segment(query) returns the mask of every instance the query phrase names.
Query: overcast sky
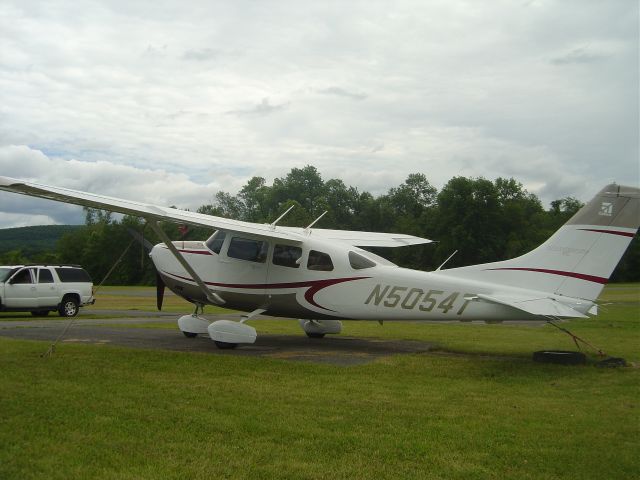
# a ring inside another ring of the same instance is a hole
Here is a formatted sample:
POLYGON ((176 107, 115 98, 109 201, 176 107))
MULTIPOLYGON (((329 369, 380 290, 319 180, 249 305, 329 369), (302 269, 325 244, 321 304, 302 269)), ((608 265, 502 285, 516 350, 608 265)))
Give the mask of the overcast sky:
MULTIPOLYGON (((422 172, 439 189, 454 175, 516 178, 545 202, 570 195, 586 201, 608 181, 639 185, 639 9, 637 0, 392 1, 154 1, 3 0, 0 4, 0 175, 165 205, 193 208, 211 202, 218 189, 235 193, 253 176, 264 176, 268 182, 296 167, 315 165, 325 179, 335 178, 378 195, 401 183, 411 172, 422 172)), ((83 222, 82 209, 0 192, 0 227, 83 222)))

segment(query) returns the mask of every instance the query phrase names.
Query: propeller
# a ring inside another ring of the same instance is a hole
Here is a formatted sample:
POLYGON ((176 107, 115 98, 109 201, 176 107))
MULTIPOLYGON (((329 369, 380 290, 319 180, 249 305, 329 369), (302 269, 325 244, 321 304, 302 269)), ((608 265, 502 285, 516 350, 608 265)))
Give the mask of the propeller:
POLYGON ((156 279, 157 307, 159 311, 162 309, 165 288, 165 284, 161 277, 159 273, 156 274, 156 279))

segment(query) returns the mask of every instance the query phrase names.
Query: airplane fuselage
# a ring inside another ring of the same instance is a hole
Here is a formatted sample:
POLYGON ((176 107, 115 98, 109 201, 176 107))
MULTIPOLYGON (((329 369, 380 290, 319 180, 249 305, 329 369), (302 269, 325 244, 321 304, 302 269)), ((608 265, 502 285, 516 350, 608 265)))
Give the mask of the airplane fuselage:
MULTIPOLYGON (((542 316, 529 314, 507 306, 477 301, 478 294, 491 295, 496 292, 531 295, 531 290, 513 288, 449 276, 446 271, 426 272, 402 268, 358 248, 310 238, 297 245, 286 245, 241 235, 242 240, 261 242, 262 253, 250 259, 234 257, 248 256, 233 249, 234 236, 230 232, 219 246, 210 240, 206 242, 172 242, 210 290, 216 293, 225 301, 224 306, 243 311, 264 310, 266 315, 291 318, 320 320, 326 319, 379 320, 499 321, 504 320, 547 320, 542 316), (279 255, 288 248, 300 255, 293 261, 278 261, 279 255), (312 256, 324 256, 326 265, 314 266, 312 256)), ((211 303, 165 245, 157 244, 150 255, 165 284, 176 294, 194 303, 203 305, 211 303)), ((578 302, 574 299, 556 296, 555 301, 563 302, 584 313, 592 306, 592 302, 578 302)), ((549 299, 549 293, 539 293, 549 299)), ((245 241, 244 246, 255 246, 245 241)))

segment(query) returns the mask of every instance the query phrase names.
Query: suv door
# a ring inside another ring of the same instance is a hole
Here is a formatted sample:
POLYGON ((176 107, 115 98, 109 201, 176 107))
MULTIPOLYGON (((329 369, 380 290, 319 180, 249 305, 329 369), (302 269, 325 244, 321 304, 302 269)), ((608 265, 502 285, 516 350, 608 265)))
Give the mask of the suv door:
POLYGON ((59 293, 59 286, 55 281, 52 273, 49 268, 39 268, 38 271, 37 285, 38 307, 56 307, 60 300, 59 293))
POLYGON ((9 280, 5 285, 5 296, 4 303, 7 308, 38 308, 37 289, 35 283, 35 268, 29 267, 18 270, 9 280))

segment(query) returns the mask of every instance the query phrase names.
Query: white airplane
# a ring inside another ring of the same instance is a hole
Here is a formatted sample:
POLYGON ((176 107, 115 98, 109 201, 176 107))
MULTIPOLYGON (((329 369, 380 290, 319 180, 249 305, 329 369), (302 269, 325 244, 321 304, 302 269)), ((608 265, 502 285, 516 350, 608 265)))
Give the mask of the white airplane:
POLYGON ((597 314, 596 300, 640 225, 640 188, 608 185, 542 245, 527 254, 510 260, 427 272, 402 268, 359 247, 397 247, 429 243, 429 240, 409 235, 320 229, 287 227, 270 224, 249 223, 8 178, 0 176, 0 189, 12 192, 142 217, 164 242, 154 246, 150 254, 158 273, 160 307, 164 285, 196 306, 194 314, 181 317, 178 321, 179 329, 188 337, 207 333, 219 348, 228 348, 256 342, 256 330, 244 322, 260 314, 297 319, 307 336, 320 337, 341 332, 341 320, 420 320, 465 321, 542 320, 584 317, 597 314), (207 241, 171 241, 158 225, 159 220, 217 229, 207 241), (240 321, 222 320, 210 322, 197 313, 208 303, 248 312, 240 321))

